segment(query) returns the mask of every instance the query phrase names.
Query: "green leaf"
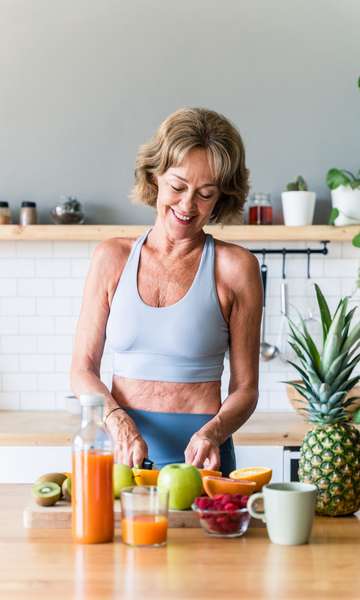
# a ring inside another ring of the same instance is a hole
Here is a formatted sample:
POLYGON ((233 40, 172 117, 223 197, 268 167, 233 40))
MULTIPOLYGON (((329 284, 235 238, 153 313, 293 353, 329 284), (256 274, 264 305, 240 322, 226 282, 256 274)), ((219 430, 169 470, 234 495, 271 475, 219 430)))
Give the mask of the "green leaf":
POLYGON ((355 247, 359 247, 360 249, 360 233, 356 234, 352 240, 352 245, 355 247))
POLYGON ((334 225, 336 219, 339 215, 339 210, 336 208, 332 208, 330 213, 328 221, 328 225, 334 225))
POLYGON ((326 182, 329 188, 332 190, 342 185, 347 186, 351 184, 352 179, 348 175, 345 170, 335 169, 337 168, 333 168, 328 171, 326 178, 326 182))
POLYGON ((343 346, 343 350, 345 351, 349 351, 355 343, 357 343, 360 338, 360 322, 355 325, 355 326, 350 332, 350 333, 347 339, 344 343, 343 346))
POLYGON ((342 363, 346 361, 346 360, 348 353, 345 351, 340 354, 332 363, 330 367, 325 375, 325 382, 330 385, 334 382, 335 379, 341 371, 342 365, 343 367, 342 363))
MULTIPOLYGON (((327 334, 322 353, 321 360, 321 373, 325 376, 332 363, 339 354, 344 341, 341 336, 341 333, 344 327, 344 324, 348 301, 347 296, 340 301, 327 334)), ((348 350, 344 344, 344 351, 348 350)))
POLYGON ((351 188, 353 189, 357 189, 360 188, 360 180, 358 179, 354 179, 351 184, 351 188))
POLYGON ((328 305, 324 296, 318 284, 315 284, 316 295, 320 313, 323 332, 323 342, 325 343, 328 331, 331 325, 331 314, 328 305))

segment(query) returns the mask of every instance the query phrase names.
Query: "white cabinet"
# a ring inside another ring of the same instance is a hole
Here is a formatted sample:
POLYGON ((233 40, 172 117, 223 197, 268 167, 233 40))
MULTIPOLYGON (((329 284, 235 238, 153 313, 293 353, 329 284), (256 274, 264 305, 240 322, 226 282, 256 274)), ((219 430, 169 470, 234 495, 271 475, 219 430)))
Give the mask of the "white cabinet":
POLYGON ((283 446, 261 446, 257 445, 255 446, 235 446, 236 464, 237 468, 240 468, 254 466, 262 466, 271 468, 273 472, 272 479, 273 482, 281 482, 284 480, 283 463, 283 446))
POLYGON ((71 471, 71 446, 49 446, 45 447, 29 446, 0 446, 0 483, 33 483, 41 474, 67 471, 71 471))

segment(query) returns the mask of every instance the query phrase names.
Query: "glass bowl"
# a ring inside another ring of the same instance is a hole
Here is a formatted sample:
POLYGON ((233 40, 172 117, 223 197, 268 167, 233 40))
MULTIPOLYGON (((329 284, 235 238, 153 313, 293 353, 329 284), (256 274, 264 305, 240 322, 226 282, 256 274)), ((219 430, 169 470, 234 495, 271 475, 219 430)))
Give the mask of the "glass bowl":
POLYGON ((230 538, 243 536, 248 528, 251 518, 247 508, 243 508, 231 511, 211 509, 201 509, 193 503, 191 508, 199 517, 200 524, 203 530, 208 534, 214 537, 225 537, 230 538))

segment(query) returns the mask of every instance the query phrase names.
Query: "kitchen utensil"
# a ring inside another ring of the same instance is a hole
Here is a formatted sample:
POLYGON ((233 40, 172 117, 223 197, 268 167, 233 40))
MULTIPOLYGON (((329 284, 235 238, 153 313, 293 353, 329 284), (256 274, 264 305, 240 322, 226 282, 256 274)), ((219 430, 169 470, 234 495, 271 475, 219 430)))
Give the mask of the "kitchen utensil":
POLYGON ((145 458, 140 468, 149 470, 153 469, 154 462, 148 458, 145 458))
POLYGON ((263 286, 263 299, 262 322, 261 340, 260 347, 260 358, 264 361, 268 361, 274 359, 279 353, 279 349, 275 345, 267 343, 265 340, 265 334, 266 312, 266 297, 267 275, 268 269, 266 264, 264 262, 261 266, 261 274, 263 286))
POLYGON ((260 519, 266 523, 268 534, 272 543, 284 545, 293 545, 304 544, 308 542, 310 537, 315 510, 315 503, 317 492, 316 485, 293 482, 295 483, 277 483, 269 484, 263 487, 263 492, 254 494, 249 498, 247 506, 249 512, 252 517, 260 519), (258 512, 254 504, 260 500, 264 500, 264 512, 258 512))
POLYGON ((291 352, 291 349, 288 342, 289 338, 288 309, 289 311, 288 286, 286 278, 286 271, 285 267, 286 255, 284 251, 283 255, 282 278, 280 288, 280 306, 281 318, 278 337, 277 340, 277 346, 279 350, 279 357, 283 362, 287 363, 288 360, 294 358, 291 352))
POLYGON ((307 305, 305 313, 304 323, 309 333, 318 347, 320 347, 322 343, 322 327, 319 319, 315 317, 317 310, 315 283, 311 277, 310 266, 311 254, 308 249, 307 262, 307 276, 306 291, 307 305))

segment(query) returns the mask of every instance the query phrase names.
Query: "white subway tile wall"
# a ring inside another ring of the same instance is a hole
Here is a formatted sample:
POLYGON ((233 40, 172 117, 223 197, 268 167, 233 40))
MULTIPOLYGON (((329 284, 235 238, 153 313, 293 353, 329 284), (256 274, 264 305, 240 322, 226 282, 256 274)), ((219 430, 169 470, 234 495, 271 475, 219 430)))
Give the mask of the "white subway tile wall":
MULTIPOLYGON (((89 266, 92 253, 97 244, 93 242, 12 242, 0 241, 0 409, 42 410, 49 409, 58 410, 67 408, 66 396, 71 394, 69 373, 75 328, 80 309, 85 277, 89 266)), ((347 243, 330 243, 328 256, 311 256, 311 281, 307 281, 307 265, 306 256, 287 256, 286 269, 291 314, 296 315, 296 309, 305 312, 312 305, 311 282, 317 281, 329 300, 330 306, 334 309, 340 296, 351 293, 354 287, 360 260, 360 251, 347 243)), ((259 411, 291 411, 283 381, 296 377, 295 371, 277 357, 269 363, 260 362, 259 411)), ((268 268, 267 311, 267 340, 273 343, 278 343, 281 324, 280 305, 280 288, 282 272, 282 257, 267 255, 266 260, 268 268)), ((101 367, 101 378, 107 386, 111 385, 111 356, 106 346, 101 367)), ((229 376, 229 365, 226 359, 222 387, 222 397, 226 398, 229 376)), ((273 243, 243 244, 252 248, 278 248, 285 244, 273 243)), ((286 247, 317 247, 317 243, 287 242, 286 247)))

